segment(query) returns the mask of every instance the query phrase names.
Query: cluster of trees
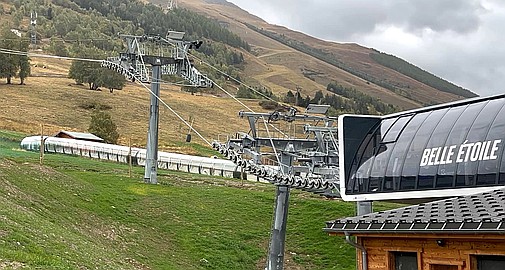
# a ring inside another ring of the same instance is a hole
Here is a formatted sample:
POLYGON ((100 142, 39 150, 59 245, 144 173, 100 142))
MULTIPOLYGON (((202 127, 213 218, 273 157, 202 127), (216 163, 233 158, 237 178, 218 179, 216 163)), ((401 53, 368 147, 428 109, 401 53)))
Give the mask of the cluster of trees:
POLYGON ((229 48, 222 43, 209 42, 201 44, 203 45, 197 50, 206 55, 210 61, 218 65, 238 65, 243 63, 244 57, 242 53, 235 50, 229 48))
POLYGON ((316 92, 313 98, 306 96, 304 99, 299 92, 294 93, 289 90, 283 98, 283 101, 287 103, 302 107, 306 107, 310 104, 321 104, 330 105, 332 109, 330 110, 329 114, 333 116, 344 113, 371 114, 388 114, 396 112, 400 109, 392 105, 382 102, 378 99, 362 93, 353 88, 345 87, 334 82, 327 85, 327 90, 335 94, 325 94, 321 91, 316 92))
POLYGON ((104 16, 121 18, 123 20, 130 21, 144 29, 146 33, 151 34, 165 35, 169 29, 174 29, 178 31, 184 31, 191 37, 201 38, 202 37, 216 41, 219 41, 234 47, 250 50, 249 45, 238 36, 223 27, 216 21, 194 12, 184 9, 179 8, 167 13, 160 7, 150 4, 145 4, 138 0, 71 0, 81 7, 88 10, 96 10, 104 16))
POLYGON ((307 95, 304 99, 299 92, 294 93, 289 90, 283 98, 284 102, 305 108, 310 104, 319 104, 330 105, 331 109, 328 114, 330 116, 336 116, 342 113, 356 113, 356 104, 351 100, 343 98, 334 94, 328 94, 324 95, 322 91, 317 91, 312 99, 307 95))
POLYGON ((88 84, 90 90, 98 90, 102 87, 107 88, 112 94, 114 89, 122 90, 124 86, 126 81, 124 76, 112 70, 107 69, 100 67, 100 64, 92 62, 74 61, 71 66, 69 73, 69 77, 75 80, 79 85, 84 83, 88 84))
POLYGON ((260 104, 264 109, 281 109, 277 101, 281 100, 286 103, 305 108, 310 104, 320 104, 331 105, 331 109, 329 115, 334 116, 344 113, 371 114, 381 114, 381 115, 393 113, 399 111, 399 108, 383 102, 378 99, 365 94, 350 87, 345 87, 335 82, 333 82, 327 85, 327 90, 333 93, 324 94, 322 91, 317 91, 312 99, 308 95, 304 97, 298 92, 288 91, 281 99, 272 93, 270 89, 259 87, 254 89, 264 95, 261 95, 243 86, 239 87, 235 97, 242 98, 261 99, 260 104), (272 100, 265 100, 265 96, 269 97, 272 100))
MULTIPOLYGON (((20 80, 20 84, 24 84, 26 79, 30 74, 30 61, 28 57, 24 55, 20 55, 8 54, 0 53, 0 78, 6 78, 8 84, 12 84, 12 77, 18 77, 20 80)), ((28 52, 29 42, 26 38, 21 38, 12 32, 8 27, 5 27, 0 30, 0 48, 17 51, 28 52)))
POLYGON ((383 103, 380 99, 372 97, 357 90, 355 88, 342 86, 336 82, 328 83, 327 90, 353 101, 354 104, 353 109, 355 113, 368 114, 388 114, 393 113, 398 111, 400 109, 390 104, 383 103))
POLYGON ((234 95, 238 98, 259 99, 265 99, 265 97, 267 97, 274 100, 278 100, 277 96, 274 95, 270 89, 263 87, 256 87, 253 89, 257 91, 256 92, 242 85, 238 88, 236 95, 234 95))
POLYGON ((307 107, 311 102, 311 98, 308 96, 307 95, 304 99, 301 95, 300 92, 296 91, 295 95, 292 91, 288 91, 284 97, 283 96, 283 101, 287 103, 302 107, 307 107))
POLYGON ((143 30, 129 21, 125 21, 115 17, 106 18, 96 11, 89 11, 85 10, 68 0, 56 0, 51 2, 40 0, 13 0, 14 5, 9 12, 14 19, 11 23, 13 28, 24 29, 20 23, 24 17, 30 17, 30 13, 34 11, 38 13, 37 24, 37 32, 39 39, 48 38, 57 38, 66 40, 65 44, 78 43, 83 44, 89 47, 95 47, 104 51, 118 51, 122 50, 122 42, 118 36, 118 32, 143 35, 143 30))
MULTIPOLYGON (((100 63, 84 61, 73 61, 69 71, 69 77, 75 80, 79 84, 87 83, 90 90, 96 90, 100 87, 107 88, 112 93, 114 89, 122 89, 124 86, 126 81, 124 76, 112 70, 100 67, 100 63)), ((104 59, 103 53, 95 48, 80 46, 78 57, 92 59, 104 59)))
POLYGON ((468 90, 453 84, 422 69, 418 67, 413 65, 406 61, 395 56, 380 52, 375 53, 371 53, 370 56, 373 60, 382 65, 397 71, 416 80, 441 91, 447 92, 468 98, 479 96, 468 90))

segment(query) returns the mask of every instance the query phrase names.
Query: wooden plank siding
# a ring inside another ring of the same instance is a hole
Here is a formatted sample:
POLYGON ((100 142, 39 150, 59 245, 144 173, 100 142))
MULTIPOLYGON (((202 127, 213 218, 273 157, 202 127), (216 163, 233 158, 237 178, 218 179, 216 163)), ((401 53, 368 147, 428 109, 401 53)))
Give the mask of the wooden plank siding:
MULTIPOLYGON (((384 234, 380 235, 358 235, 356 241, 367 249, 368 270, 394 270, 394 258, 391 252, 416 252, 418 261, 418 270, 425 270, 451 269, 466 270, 477 270, 474 255, 501 255, 505 256, 505 235, 466 235, 444 234, 384 234), (437 240, 443 240, 443 245, 437 244, 437 240)), ((362 269, 362 265, 361 250, 357 254, 359 269, 362 269)))

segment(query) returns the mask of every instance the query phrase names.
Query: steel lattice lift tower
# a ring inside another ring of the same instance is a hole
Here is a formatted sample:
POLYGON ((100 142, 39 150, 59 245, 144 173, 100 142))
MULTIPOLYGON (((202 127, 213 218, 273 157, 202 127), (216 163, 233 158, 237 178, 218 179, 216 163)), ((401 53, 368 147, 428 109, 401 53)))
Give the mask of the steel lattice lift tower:
POLYGON ((158 36, 148 36, 120 35, 126 40, 127 48, 126 52, 120 53, 119 57, 112 57, 102 62, 102 66, 116 71, 124 75, 128 79, 133 80, 138 80, 142 82, 151 84, 151 91, 149 123, 146 152, 146 159, 144 179, 145 183, 157 184, 158 150, 159 101, 161 74, 178 75, 195 87, 205 88, 213 86, 213 82, 206 76, 202 74, 193 66, 188 57, 189 50, 194 48, 197 49, 201 46, 202 41, 184 41, 184 32, 169 31, 165 38, 158 36))
POLYGON ((32 11, 30 14, 30 40, 31 44, 35 46, 37 43, 37 29, 36 31, 37 21, 38 15, 36 11, 32 11))

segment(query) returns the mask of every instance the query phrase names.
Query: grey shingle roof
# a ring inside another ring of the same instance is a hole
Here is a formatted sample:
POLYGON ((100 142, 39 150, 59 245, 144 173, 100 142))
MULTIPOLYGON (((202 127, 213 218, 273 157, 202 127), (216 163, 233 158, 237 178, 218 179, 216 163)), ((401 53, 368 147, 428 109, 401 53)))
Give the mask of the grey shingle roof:
POLYGON ((431 233, 435 232, 456 233, 505 233, 505 189, 494 190, 494 191, 458 197, 427 203, 387 211, 383 211, 361 216, 339 219, 327 222, 327 225, 324 231, 329 232, 342 233, 346 232, 353 233, 369 233, 400 232, 431 233))

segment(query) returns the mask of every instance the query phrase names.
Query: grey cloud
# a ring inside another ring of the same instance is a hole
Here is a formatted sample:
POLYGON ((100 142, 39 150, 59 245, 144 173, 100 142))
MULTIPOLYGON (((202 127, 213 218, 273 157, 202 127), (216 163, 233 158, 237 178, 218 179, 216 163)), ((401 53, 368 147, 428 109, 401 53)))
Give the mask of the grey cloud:
POLYGON ((322 37, 337 40, 345 39, 355 35, 371 33, 380 25, 393 25, 405 28, 414 32, 428 28, 434 31, 453 31, 459 33, 465 33, 477 30, 480 22, 479 16, 484 10, 479 0, 421 0, 383 0, 379 1, 369 0, 348 0, 344 1, 318 0, 291 1, 287 0, 257 0, 253 2, 248 0, 230 0, 238 5, 244 7, 270 22, 291 26, 293 28, 322 37))
POLYGON ((397 55, 443 78, 476 92, 481 95, 504 93, 505 88, 502 80, 505 76, 505 45, 505 35, 502 27, 505 23, 505 6, 501 4, 481 17, 480 29, 469 34, 447 33, 433 33, 424 38, 420 38, 415 46, 402 46, 388 41, 387 36, 377 33, 361 36, 357 42, 397 55))
POLYGON ((423 30, 427 28, 437 32, 444 31, 453 31, 459 33, 465 33, 475 31, 479 26, 480 22, 479 15, 486 11, 478 0, 461 1, 459 0, 424 0, 422 1, 394 1, 389 1, 388 14, 391 14, 389 23, 396 24, 402 24, 406 26, 408 30, 413 31, 423 30))
POLYGON ((379 22, 383 22, 388 19, 388 15, 383 5, 379 3, 375 8, 368 4, 369 0, 357 0, 342 4, 337 2, 325 1, 326 3, 318 5, 308 5, 303 8, 296 6, 290 6, 294 13, 305 13, 305 16, 298 16, 293 23, 301 30, 305 32, 311 32, 321 36, 326 39, 340 39, 349 37, 353 35, 373 32, 379 22))

